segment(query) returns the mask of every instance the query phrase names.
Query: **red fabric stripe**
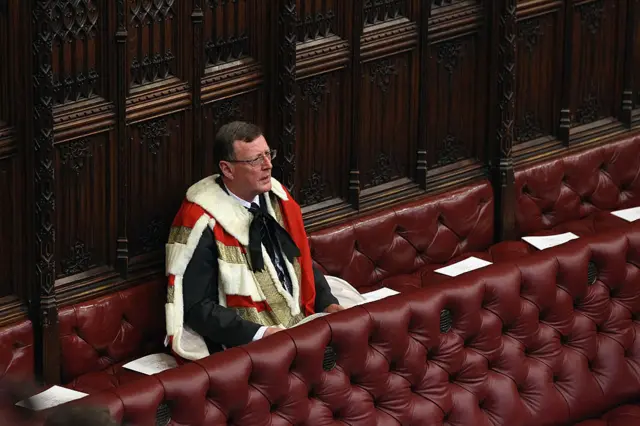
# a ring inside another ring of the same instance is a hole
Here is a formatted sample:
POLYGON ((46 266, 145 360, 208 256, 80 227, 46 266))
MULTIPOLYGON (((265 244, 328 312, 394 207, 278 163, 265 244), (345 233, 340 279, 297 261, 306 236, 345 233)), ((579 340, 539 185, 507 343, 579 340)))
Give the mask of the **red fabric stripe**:
POLYGON ((250 296, 232 295, 226 295, 227 306, 231 308, 256 308, 258 312, 267 311, 271 311, 270 307, 266 301, 262 301, 254 302, 250 296))
POLYGON ((283 187, 288 196, 288 200, 279 202, 282 208, 285 225, 292 238, 300 250, 301 254, 299 259, 302 275, 300 285, 300 300, 305 316, 311 315, 315 313, 315 298, 316 294, 312 266, 312 260, 310 250, 300 207, 293 199, 287 190, 283 187))
POLYGON ((185 199, 182 203, 181 207, 176 215, 172 224, 173 227, 182 226, 189 228, 193 228, 202 215, 205 214, 205 210, 197 204, 190 202, 185 199))
POLYGON ((245 249, 239 242, 236 238, 232 236, 228 233, 216 222, 214 229, 214 235, 216 240, 226 246, 237 247, 241 249, 242 253, 245 253, 245 249))
POLYGON ((174 286, 175 284, 175 276, 173 275, 169 275, 168 278, 168 285, 170 286, 174 286))

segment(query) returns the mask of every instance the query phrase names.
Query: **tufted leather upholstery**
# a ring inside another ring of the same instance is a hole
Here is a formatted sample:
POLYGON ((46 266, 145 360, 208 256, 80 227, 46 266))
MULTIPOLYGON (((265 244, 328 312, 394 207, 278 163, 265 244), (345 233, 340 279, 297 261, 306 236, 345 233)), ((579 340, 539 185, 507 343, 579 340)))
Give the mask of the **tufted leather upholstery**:
POLYGON ((625 221, 605 213, 611 211, 640 205, 640 136, 628 137, 624 139, 517 171, 515 175, 515 184, 517 204, 516 217, 517 230, 520 235, 530 235, 549 229, 574 232, 579 235, 586 235, 623 225, 625 221))
POLYGON ((0 329, 0 381, 6 379, 14 381, 23 380, 32 380, 34 377, 34 343, 32 323, 28 320, 24 320, 0 329))
POLYGON ((164 350, 163 341, 165 333, 163 308, 166 296, 165 281, 160 278, 131 288, 92 300, 64 308, 59 313, 59 326, 62 352, 61 371, 62 382, 68 387, 89 393, 116 386, 120 384, 140 378, 140 374, 124 369, 120 366, 137 357, 164 350))
POLYGON ((34 379, 34 338, 31 320, 23 320, 0 329, 0 424, 20 426, 32 423, 33 417, 27 410, 18 409, 13 405, 26 396, 36 393, 34 379))
POLYGON ((497 264, 420 290, 349 309, 240 347, 89 397, 76 403, 100 403, 108 406, 116 419, 142 426, 155 424, 155 412, 163 402, 171 408, 171 425, 334 425, 487 425, 531 426, 572 424, 592 418, 583 425, 628 425, 639 413, 640 376, 640 224, 625 229, 583 239, 527 256, 513 263, 497 264), (322 364, 325 347, 330 345, 338 356, 335 368, 325 371, 322 364), (440 312, 447 308, 453 315, 453 326, 446 334, 439 331, 440 312), (587 263, 594 262, 599 272, 595 283, 587 285, 587 263))
POLYGON ((316 265, 326 273, 344 278, 361 292, 366 292, 385 286, 402 290, 421 287, 426 277, 433 277, 432 271, 449 262, 473 255, 491 258, 492 252, 484 253, 493 242, 493 223, 494 205, 492 188, 488 181, 478 183, 450 193, 425 198, 314 233, 309 239, 312 256, 316 265))

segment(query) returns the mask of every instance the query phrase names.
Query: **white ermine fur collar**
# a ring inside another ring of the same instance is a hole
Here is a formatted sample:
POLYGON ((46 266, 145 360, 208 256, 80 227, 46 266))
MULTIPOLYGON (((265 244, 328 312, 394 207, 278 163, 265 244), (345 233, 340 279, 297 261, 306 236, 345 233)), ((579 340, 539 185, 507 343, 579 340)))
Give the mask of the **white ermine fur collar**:
MULTIPOLYGON (((204 209, 230 234, 240 242, 243 246, 248 246, 249 242, 249 229, 252 218, 252 214, 249 211, 230 195, 225 192, 216 182, 219 175, 217 174, 205 178, 191 186, 186 193, 187 200, 199 205, 204 209)), ((272 187, 271 192, 284 201, 288 200, 287 194, 279 181, 272 177, 271 179, 272 187)), ((270 198, 267 193, 266 199, 268 212, 274 217, 274 211, 271 205, 270 198)))

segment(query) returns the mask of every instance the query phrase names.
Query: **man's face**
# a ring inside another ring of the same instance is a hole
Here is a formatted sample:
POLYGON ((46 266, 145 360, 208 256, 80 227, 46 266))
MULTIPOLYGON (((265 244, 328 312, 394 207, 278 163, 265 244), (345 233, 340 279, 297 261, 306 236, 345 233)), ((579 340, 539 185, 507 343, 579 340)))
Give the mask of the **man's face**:
POLYGON ((271 177, 272 165, 269 153, 270 149, 264 136, 260 136, 251 142, 235 141, 234 145, 235 161, 229 163, 232 177, 232 186, 231 190, 239 196, 253 198, 258 195, 267 192, 271 190, 271 177), (247 160, 256 160, 253 164, 245 162, 247 160))

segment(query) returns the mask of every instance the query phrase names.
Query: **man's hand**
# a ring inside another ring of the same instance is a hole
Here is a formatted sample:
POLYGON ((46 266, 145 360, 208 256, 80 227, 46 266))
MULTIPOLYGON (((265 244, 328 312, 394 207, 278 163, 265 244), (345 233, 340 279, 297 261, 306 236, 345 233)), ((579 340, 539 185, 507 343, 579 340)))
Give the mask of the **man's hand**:
POLYGON ((337 304, 332 304, 328 306, 327 307, 324 311, 324 312, 329 313, 334 313, 346 309, 342 306, 337 304))
POLYGON ((283 328, 275 327, 271 326, 273 327, 268 327, 265 331, 263 337, 267 337, 268 336, 284 330, 283 328))

